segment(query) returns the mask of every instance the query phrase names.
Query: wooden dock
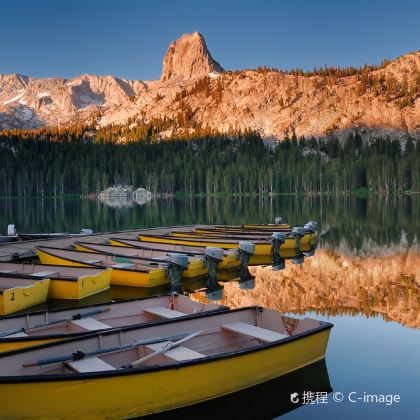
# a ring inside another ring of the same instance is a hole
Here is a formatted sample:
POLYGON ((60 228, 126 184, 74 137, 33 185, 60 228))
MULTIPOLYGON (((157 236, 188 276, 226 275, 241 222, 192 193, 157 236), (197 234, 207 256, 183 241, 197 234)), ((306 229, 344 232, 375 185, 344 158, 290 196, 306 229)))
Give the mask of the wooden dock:
POLYGON ((0 262, 19 261, 36 257, 36 252, 35 248, 38 246, 44 246, 59 247, 63 248, 72 246, 75 242, 79 241, 97 243, 104 242, 110 238, 117 236, 122 238, 131 239, 137 238, 140 233, 146 233, 146 232, 159 234, 171 231, 182 231, 197 227, 197 225, 184 225, 180 226, 173 226, 121 231, 100 233, 89 235, 82 235, 74 237, 68 237, 57 239, 52 239, 34 240, 10 242, 0 244, 0 262))

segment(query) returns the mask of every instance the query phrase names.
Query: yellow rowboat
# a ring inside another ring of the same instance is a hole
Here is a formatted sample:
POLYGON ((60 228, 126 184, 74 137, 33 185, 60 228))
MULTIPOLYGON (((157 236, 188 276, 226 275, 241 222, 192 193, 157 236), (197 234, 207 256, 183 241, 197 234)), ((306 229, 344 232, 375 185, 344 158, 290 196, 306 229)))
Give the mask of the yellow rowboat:
MULTIPOLYGON (((123 238, 110 238, 108 241, 110 245, 119 246, 127 246, 136 248, 142 250, 142 249, 157 252, 167 253, 176 252, 184 253, 189 256, 206 256, 206 247, 190 246, 174 244, 175 245, 170 244, 148 243, 147 245, 137 240, 131 240, 123 238)), ((223 250, 223 259, 217 265, 217 270, 229 270, 238 269, 241 264, 236 251, 232 250, 223 250)))
MULTIPOLYGON (((227 232, 223 231, 208 231, 201 229, 196 229, 192 234, 200 235, 201 237, 218 238, 224 237, 229 238, 234 238, 240 240, 253 240, 254 238, 261 239, 265 239, 270 240, 271 234, 278 231, 253 232, 253 231, 234 232, 232 231, 227 232)), ((312 247, 316 247, 318 241, 316 233, 305 233, 305 237, 307 234, 309 237, 309 243, 312 247)), ((172 235, 178 237, 186 237, 185 233, 173 232, 172 231, 172 235)))
MULTIPOLYGON (((194 232, 196 233, 209 235, 210 234, 216 234, 214 235, 222 234, 236 236, 241 236, 243 237, 248 235, 267 236, 275 232, 291 233, 297 228, 281 229, 274 227, 270 230, 269 226, 279 226, 277 225, 266 225, 266 228, 262 229, 255 228, 251 229, 247 229, 239 227, 231 226, 217 226, 213 227, 209 226, 205 227, 200 227, 196 228, 194 232)), ((303 226, 305 233, 310 235, 310 242, 312 246, 317 246, 317 236, 316 232, 317 228, 317 222, 311 221, 303 226)))
MULTIPOLYGON (((265 228, 251 227, 246 228, 242 225, 220 225, 208 226, 204 225, 199 227, 196 229, 211 229, 217 231, 228 231, 226 232, 235 231, 241 231, 258 232, 262 232, 269 229, 265 228)), ((293 226, 286 224, 288 225, 279 225, 279 227, 274 227, 268 231, 274 232, 272 231, 284 231, 286 232, 291 230, 293 226)))
POLYGON ((2 417, 15 419, 62 418, 127 418, 157 413, 197 403, 232 393, 274 379, 325 358, 325 353, 332 324, 306 318, 302 320, 284 317, 278 312, 258 307, 251 307, 224 312, 213 312, 152 325, 129 327, 11 352, 0 355, 0 402, 2 417))
MULTIPOLYGON (((326 361, 324 359, 274 379, 238 392, 198 404, 181 408, 159 417, 169 417, 175 419, 205 419, 226 418, 249 419, 277 419, 281 416, 295 410, 308 402, 301 397, 299 402, 291 402, 290 395, 295 394, 301 396, 310 389, 313 395, 326 395, 332 392, 326 361)), ((310 413, 311 408, 307 407, 305 412, 310 413)), ((312 410, 317 410, 316 403, 312 410)))
POLYGON ((244 228, 245 229, 290 229, 292 225, 288 224, 281 224, 283 223, 278 224, 274 223, 275 224, 244 224, 240 226, 244 228))
POLYGON ((227 307, 212 303, 206 304, 193 301, 184 295, 172 294, 121 302, 84 306, 76 308, 34 312, 28 314, 11 316, 0 319, 0 353, 13 350, 75 337, 109 329, 157 322, 215 310, 227 310, 227 307))
POLYGON ((63 299, 82 299, 108 289, 110 287, 111 273, 111 269, 101 269, 89 267, 75 267, 52 265, 47 265, 15 263, 0 263, 0 273, 12 273, 17 275, 30 276, 33 278, 50 278, 50 284, 48 294, 48 298, 63 299))
MULTIPOLYGON (((234 249, 239 247, 239 240, 233 240, 222 238, 219 239, 215 238, 184 237, 145 235, 141 234, 139 237, 140 241, 165 244, 171 244, 194 245, 204 247, 211 246, 226 249, 234 249)), ((272 244, 266 240, 256 239, 251 240, 255 245, 255 251, 254 255, 250 257, 249 264, 252 265, 266 264, 267 257, 272 255, 272 244)), ((297 242, 295 238, 286 238, 284 242, 280 247, 280 258, 295 258, 296 254, 297 242)), ((309 236, 305 235, 300 241, 300 251, 311 251, 311 246, 309 242, 309 236)))
POLYGON ((17 276, 3 274, 2 276, 0 273, 0 315, 7 315, 30 307, 45 302, 47 298, 50 281, 49 279, 41 279, 37 280, 33 279, 21 278, 17 276))
POLYGON ((96 267, 101 269, 112 268, 111 275, 111 284, 140 287, 155 287, 160 285, 170 283, 166 270, 156 264, 155 266, 141 264, 138 260, 129 258, 131 262, 108 255, 97 254, 93 256, 91 252, 82 252, 50 247, 36 247, 37 254, 42 264, 53 265, 62 265, 78 267, 96 267))
MULTIPOLYGON (((208 231, 201 229, 197 229, 194 231, 187 231, 181 232, 175 231, 171 232, 170 236, 185 238, 191 237, 208 238, 222 238, 236 240, 243 240, 250 241, 259 240, 271 242, 271 236, 274 232, 269 231, 261 232, 253 232, 249 231, 239 232, 234 232, 208 231)), ((308 242, 311 247, 315 247, 317 244, 317 237, 316 233, 305 231, 304 236, 308 238, 308 242)), ((293 231, 296 229, 294 229, 286 233, 289 237, 294 237, 293 231)), ((308 250, 304 249, 303 251, 307 252, 308 250)), ((302 243, 302 240, 299 241, 302 243)))
MULTIPOLYGON (((170 257, 169 253, 164 253, 152 250, 139 249, 127 246, 116 246, 104 244, 98 244, 81 242, 77 242, 74 244, 76 251, 83 251, 97 253, 107 254, 119 257, 139 258, 148 262, 152 261, 156 263, 160 262, 166 264, 168 263, 170 257)), ((207 274, 208 270, 205 265, 204 259, 199 256, 194 256, 188 255, 188 268, 182 272, 182 277, 185 278, 198 277, 207 274)))

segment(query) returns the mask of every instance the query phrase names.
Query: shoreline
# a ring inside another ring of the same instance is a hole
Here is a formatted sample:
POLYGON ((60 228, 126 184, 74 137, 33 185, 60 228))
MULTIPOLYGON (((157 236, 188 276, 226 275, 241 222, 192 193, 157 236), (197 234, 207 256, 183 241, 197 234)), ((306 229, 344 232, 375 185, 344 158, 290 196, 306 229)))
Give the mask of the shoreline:
MULTIPOLYGON (((410 196, 420 194, 420 191, 387 191, 389 192, 380 191, 352 190, 354 191, 330 192, 311 192, 307 193, 303 192, 287 193, 230 193, 223 192, 210 194, 204 193, 190 193, 178 192, 171 194, 159 193, 153 194, 153 199, 158 198, 170 199, 175 198, 227 198, 258 197, 296 196, 303 197, 322 197, 327 196, 331 197, 336 196, 353 196, 357 198, 367 198, 371 196, 382 196, 386 197, 395 196, 410 196)), ((94 193, 86 195, 74 194, 52 195, 18 196, 7 197, 5 196, 0 196, 0 200, 38 199, 45 199, 90 200, 99 200, 98 195, 99 194, 94 193)))

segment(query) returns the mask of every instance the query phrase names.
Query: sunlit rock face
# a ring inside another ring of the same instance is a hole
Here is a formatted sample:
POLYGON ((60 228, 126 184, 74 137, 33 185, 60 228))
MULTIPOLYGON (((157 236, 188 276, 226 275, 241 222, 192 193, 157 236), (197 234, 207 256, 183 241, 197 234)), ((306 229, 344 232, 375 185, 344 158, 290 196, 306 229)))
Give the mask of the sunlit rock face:
POLYGON ((175 124, 163 137, 181 131, 176 122, 180 114, 188 115, 187 130, 199 125, 223 132, 250 129, 260 133, 265 139, 283 139, 285 134, 309 137, 333 134, 342 138, 357 130, 365 138, 376 135, 404 138, 408 135, 420 139, 420 97, 415 95, 419 88, 420 80, 420 51, 409 53, 394 60, 381 69, 370 72, 366 88, 361 88, 360 76, 338 77, 293 75, 267 69, 227 72, 213 59, 201 34, 196 33, 183 35, 171 43, 163 61, 163 70, 160 80, 145 81, 120 79, 112 76, 83 75, 72 79, 55 78, 35 78, 16 74, 0 76, 0 128, 27 128, 81 124, 90 124, 96 127, 130 123, 130 128, 154 118, 170 118, 175 124), (385 90, 390 86, 405 86, 411 97, 406 100, 400 93, 391 94, 385 90))
POLYGON ((164 81, 177 77, 189 79, 206 76, 213 72, 223 72, 222 68, 212 57, 208 50, 203 36, 197 31, 192 34, 185 34, 171 44, 167 52, 163 61, 163 71, 160 79, 164 81))
POLYGON ((325 315, 362 314, 369 317, 380 316, 386 320, 395 321, 409 327, 420 328, 420 252, 409 252, 402 254, 363 258, 344 255, 318 249, 314 257, 305 259, 304 265, 296 266, 288 262, 285 270, 275 272, 269 267, 251 267, 250 271, 256 278, 254 291, 241 291, 236 283, 225 283, 225 297, 223 303, 234 308, 257 304, 262 306, 276 309, 282 312, 302 313, 312 311, 325 315))

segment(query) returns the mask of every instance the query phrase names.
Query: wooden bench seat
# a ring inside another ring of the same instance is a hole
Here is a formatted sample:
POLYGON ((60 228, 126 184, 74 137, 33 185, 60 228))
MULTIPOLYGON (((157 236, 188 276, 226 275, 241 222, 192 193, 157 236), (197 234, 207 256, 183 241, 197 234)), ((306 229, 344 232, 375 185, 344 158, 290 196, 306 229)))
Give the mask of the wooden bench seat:
POLYGON ((28 335, 26 333, 22 332, 17 332, 19 333, 10 334, 12 335, 7 335, 6 338, 12 338, 27 337, 28 335))
POLYGON ((112 268, 121 269, 133 267, 135 265, 132 263, 118 263, 113 265, 112 264, 112 268))
POLYGON ((86 330, 92 331, 95 330, 99 330, 111 328, 112 327, 108 325, 97 320, 93 318, 83 318, 76 320, 72 320, 71 323, 86 330))
POLYGON ((40 271, 38 272, 33 273, 30 275, 36 277, 40 277, 44 278, 50 276, 59 274, 57 273, 59 272, 49 271, 40 271))
POLYGON ((235 322, 228 324, 222 325, 223 329, 252 337, 258 339, 262 341, 270 342, 280 340, 286 338, 287 336, 278 332, 266 329, 242 322, 235 322))
MULTIPOLYGON (((163 355, 177 361, 182 361, 189 360, 206 357, 204 354, 198 352, 183 346, 178 346, 174 348, 163 353, 163 355)), ((171 343, 167 341, 148 345, 146 347, 153 351, 158 351, 162 349, 166 345, 171 343)))
POLYGON ((90 259, 82 261, 83 263, 88 264, 97 264, 102 262, 102 260, 98 259, 90 259))
POLYGON ((172 319, 170 318, 175 318, 187 315, 189 314, 182 312, 170 309, 162 306, 163 307, 157 307, 145 308, 143 311, 147 313, 159 316, 163 318, 172 319))
POLYGON ((97 357, 87 357, 89 358, 84 358, 80 360, 67 362, 66 364, 74 370, 79 373, 95 372, 100 371, 106 371, 115 370, 115 368, 101 359, 97 357))

